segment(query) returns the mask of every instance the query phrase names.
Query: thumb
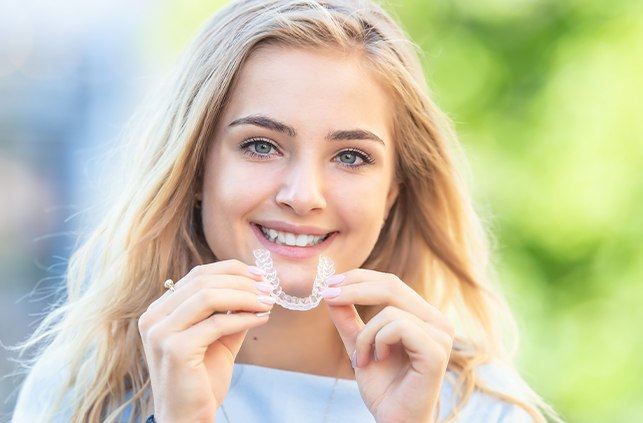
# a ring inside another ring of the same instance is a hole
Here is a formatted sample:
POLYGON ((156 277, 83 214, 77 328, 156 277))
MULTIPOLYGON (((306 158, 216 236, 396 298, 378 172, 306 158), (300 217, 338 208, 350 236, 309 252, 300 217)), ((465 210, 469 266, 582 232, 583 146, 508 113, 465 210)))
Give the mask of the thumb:
POLYGON ((346 349, 348 355, 351 357, 355 349, 356 340, 357 336, 364 327, 365 325, 353 304, 345 305, 331 305, 325 303, 330 317, 338 331, 346 349))

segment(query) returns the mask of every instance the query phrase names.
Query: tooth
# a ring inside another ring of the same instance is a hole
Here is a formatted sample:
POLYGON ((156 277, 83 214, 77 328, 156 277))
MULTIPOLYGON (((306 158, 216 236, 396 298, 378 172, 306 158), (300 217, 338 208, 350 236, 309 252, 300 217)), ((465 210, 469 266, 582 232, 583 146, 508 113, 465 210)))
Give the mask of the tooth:
POLYGON ((269 234, 271 241, 273 241, 277 238, 278 234, 276 230, 272 229, 269 229, 269 234))
POLYGON ((307 238, 307 244, 311 244, 315 243, 315 239, 316 237, 312 235, 308 235, 307 238))
POLYGON ((309 242, 309 236, 307 235, 301 234, 297 236, 296 241, 296 245, 302 247, 306 246, 309 242))
POLYGON ((278 232, 278 236, 277 238, 279 242, 284 243, 285 243, 286 239, 285 235, 281 232, 278 232))
POLYGON ((296 239, 295 235, 291 233, 287 233, 285 237, 286 243, 290 245, 295 245, 296 243, 296 239))

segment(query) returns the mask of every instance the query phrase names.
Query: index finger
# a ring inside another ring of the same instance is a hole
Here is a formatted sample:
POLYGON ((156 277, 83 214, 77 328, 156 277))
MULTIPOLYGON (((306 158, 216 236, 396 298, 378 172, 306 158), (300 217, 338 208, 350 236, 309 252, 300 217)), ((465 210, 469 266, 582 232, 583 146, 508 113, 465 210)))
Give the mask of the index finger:
POLYGON ((253 265, 248 265, 237 259, 230 259, 196 266, 191 269, 185 277, 180 280, 177 284, 181 283, 184 279, 202 275, 206 275, 225 274, 249 277, 258 281, 266 274, 263 270, 253 265))
MULTIPOLYGON (((262 281, 265 272, 256 266, 248 265, 236 259, 232 259, 194 266, 187 274, 178 281, 174 283, 175 288, 177 291, 186 285, 194 283, 197 279, 204 279, 209 276, 220 275, 240 276, 249 278, 257 282, 262 281)), ((162 296, 150 305, 149 309, 153 309, 167 300, 168 296, 172 293, 168 288, 162 296)))
POLYGON ((353 269, 342 274, 346 277, 341 284, 332 286, 331 289, 338 288, 337 296, 324 298, 331 305, 348 305, 348 304, 393 306, 399 308, 415 315, 426 322, 440 322, 445 318, 439 310, 395 275, 367 269, 353 269))

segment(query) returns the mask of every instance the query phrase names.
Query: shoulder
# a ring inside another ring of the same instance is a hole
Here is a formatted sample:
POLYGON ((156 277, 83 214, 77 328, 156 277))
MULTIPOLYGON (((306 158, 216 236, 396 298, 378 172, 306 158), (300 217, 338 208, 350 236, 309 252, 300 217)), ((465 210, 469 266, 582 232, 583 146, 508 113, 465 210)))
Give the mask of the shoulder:
MULTIPOLYGON (((477 389, 474 390, 466 404, 460 409, 458 422, 466 423, 473 422, 532 423, 533 419, 522 407, 477 389)), ((526 401, 530 397, 529 393, 530 389, 515 370, 504 364, 496 362, 481 365, 476 368, 476 373, 479 379, 491 389, 517 398, 526 401)), ((440 420, 446 418, 450 413, 455 405, 459 402, 459 398, 456 394, 455 385, 457 377, 456 373, 448 371, 445 378, 441 400, 440 413, 440 420)))
MULTIPOLYGON (((50 362, 45 358, 40 358, 30 370, 27 376, 20 387, 16 405, 13 412, 12 419, 13 423, 44 421, 51 405, 58 401, 57 397, 65 381, 67 374, 61 366, 50 362)), ((69 405, 69 393, 66 393, 65 397, 56 413, 53 421, 58 422, 68 421, 70 417, 70 410, 67 409, 69 405)))

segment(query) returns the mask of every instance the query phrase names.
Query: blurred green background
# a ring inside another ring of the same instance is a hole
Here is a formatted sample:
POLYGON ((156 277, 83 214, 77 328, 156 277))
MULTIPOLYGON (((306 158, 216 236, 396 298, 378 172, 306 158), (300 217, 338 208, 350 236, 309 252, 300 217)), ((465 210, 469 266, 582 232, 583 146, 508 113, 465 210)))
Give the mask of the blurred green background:
POLYGON ((523 333, 518 363, 527 380, 571 422, 643 422, 642 332, 643 262, 643 125, 641 101, 643 91, 643 1, 503 1, 499 0, 438 2, 425 0, 400 3, 394 9, 424 52, 428 78, 439 104, 452 116, 472 166, 474 190, 478 207, 497 237, 497 262, 502 282, 523 333))
MULTIPOLYGON (((643 125, 643 1, 551 0, 506 0, 452 1, 406 0, 383 4, 399 18, 413 40, 423 49, 426 74, 436 101, 453 119, 472 168, 472 181, 477 208, 495 235, 497 271, 522 331, 518 361, 520 369, 530 384, 570 422, 643 422, 643 335, 640 327, 643 323, 643 125)), ((194 30, 212 10, 212 2, 200 1, 187 8, 178 1, 169 3, 153 21, 150 54, 174 56, 194 34, 194 30)))
MULTIPOLYGON (((643 107, 643 2, 582 0, 398 0, 384 5, 397 16, 422 51, 427 77, 435 100, 453 119, 472 169, 471 180, 477 208, 495 236, 497 271, 521 329, 520 369, 528 382, 570 422, 643 422, 642 334, 643 304, 643 107)), ((95 157, 100 142, 109 147, 138 100, 138 91, 173 63, 204 20, 225 2, 164 0, 156 3, 92 0, 88 4, 64 0, 65 8, 37 2, 14 3, 3 28, 13 25, 11 40, 0 46, 0 80, 0 175, 9 179, 0 186, 0 197, 9 206, 0 226, 2 276, 0 318, 17 323, 2 329, 2 342, 11 344, 29 333, 27 312, 42 312, 42 304, 30 305, 18 298, 38 283, 61 279, 50 275, 52 269, 65 270, 65 258, 51 254, 51 250, 68 256, 72 244, 55 238, 65 234, 72 213, 93 201, 79 186, 86 182, 86 169, 106 165, 79 158, 80 153, 95 157), (49 33, 59 34, 57 44, 49 33), (84 17, 74 15, 84 7, 84 17)), ((0 392, 11 401, 10 387, 3 379, 0 392)))

